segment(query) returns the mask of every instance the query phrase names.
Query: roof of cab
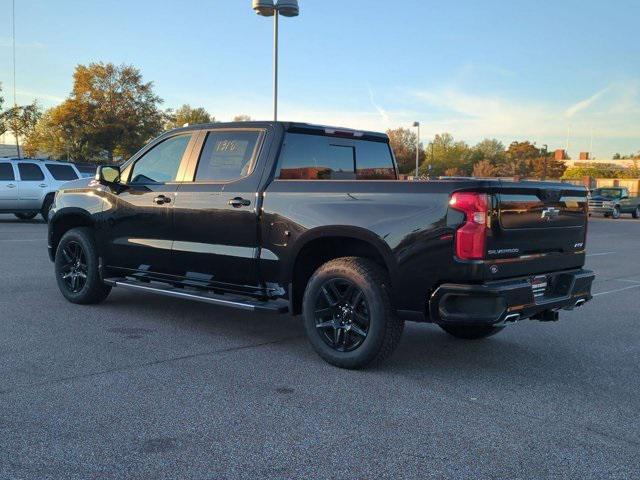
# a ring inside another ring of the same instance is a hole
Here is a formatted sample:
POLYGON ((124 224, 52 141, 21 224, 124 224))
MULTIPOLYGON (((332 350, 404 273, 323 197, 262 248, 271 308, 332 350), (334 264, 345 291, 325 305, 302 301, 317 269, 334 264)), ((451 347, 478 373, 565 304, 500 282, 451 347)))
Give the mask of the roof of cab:
POLYGON ((298 122, 262 121, 244 121, 242 122, 227 122, 213 123, 190 125, 173 130, 171 132, 207 129, 243 128, 264 128, 269 126, 280 125, 288 132, 305 132, 324 135, 349 136, 362 139, 368 138, 382 140, 387 140, 388 136, 384 133, 340 127, 321 125, 298 122))

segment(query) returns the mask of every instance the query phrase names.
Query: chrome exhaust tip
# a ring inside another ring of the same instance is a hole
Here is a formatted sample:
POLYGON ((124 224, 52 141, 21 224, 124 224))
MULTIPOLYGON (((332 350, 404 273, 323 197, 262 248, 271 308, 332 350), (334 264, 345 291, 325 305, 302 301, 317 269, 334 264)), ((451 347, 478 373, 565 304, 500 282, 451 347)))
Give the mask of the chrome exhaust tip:
POLYGON ((575 302, 574 307, 579 307, 586 303, 586 300, 584 299, 580 299, 575 302))

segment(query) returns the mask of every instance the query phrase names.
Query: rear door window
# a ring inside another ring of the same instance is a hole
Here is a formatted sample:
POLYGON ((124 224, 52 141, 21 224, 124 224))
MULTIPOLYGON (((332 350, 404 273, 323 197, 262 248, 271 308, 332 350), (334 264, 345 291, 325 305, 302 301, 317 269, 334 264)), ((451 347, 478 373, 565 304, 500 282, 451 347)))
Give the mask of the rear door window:
POLYGON ((70 165, 45 164, 47 169, 55 180, 61 181, 65 181, 74 180, 78 178, 74 170, 70 165))
POLYGON ((0 163, 0 181, 13 181, 15 180, 15 176, 12 165, 9 163, 0 163))
POLYGON ((21 181, 41 181, 45 179, 44 174, 39 165, 31 163, 18 163, 18 168, 21 181))
POLYGON ((211 131, 207 135, 199 160, 194 181, 215 182, 227 182, 243 178, 251 174, 254 167, 257 149, 261 132, 255 131, 211 131))

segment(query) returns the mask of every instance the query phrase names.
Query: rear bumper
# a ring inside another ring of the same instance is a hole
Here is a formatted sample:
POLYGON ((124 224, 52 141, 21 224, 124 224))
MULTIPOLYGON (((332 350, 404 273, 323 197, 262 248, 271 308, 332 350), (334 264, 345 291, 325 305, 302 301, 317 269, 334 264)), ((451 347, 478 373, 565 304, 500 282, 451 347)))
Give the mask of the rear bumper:
POLYGON ((545 280, 538 278, 538 281, 546 281, 547 285, 543 290, 537 289, 536 295, 532 287, 533 277, 527 277, 476 284, 443 284, 434 292, 429 301, 429 313, 432 322, 451 324, 480 325, 490 325, 503 324, 529 318, 544 320, 556 320, 560 309, 570 310, 592 299, 591 288, 595 275, 590 271, 581 269, 549 273, 545 275, 545 280))

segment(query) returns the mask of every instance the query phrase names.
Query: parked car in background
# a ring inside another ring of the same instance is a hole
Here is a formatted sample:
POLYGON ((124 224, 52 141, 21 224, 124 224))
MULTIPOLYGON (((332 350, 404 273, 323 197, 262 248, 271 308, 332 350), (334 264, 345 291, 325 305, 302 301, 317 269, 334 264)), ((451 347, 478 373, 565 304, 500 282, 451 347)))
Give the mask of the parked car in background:
POLYGON ((589 214, 600 214, 617 219, 623 214, 631 214, 633 218, 640 219, 640 197, 634 197, 630 196, 628 188, 624 187, 608 187, 604 188, 599 188, 592 191, 589 198, 589 214))
POLYGON ((41 214, 44 220, 48 221, 50 208, 53 203, 55 192, 66 182, 81 178, 80 173, 73 164, 62 162, 30 159, 0 158, 0 213, 11 213, 21 220, 29 220, 41 214))
POLYGON ((301 314, 312 347, 328 362, 344 368, 360 368, 388 357, 398 344, 405 319, 434 322, 456 338, 473 339, 491 336, 511 323, 524 319, 557 320, 561 309, 573 309, 591 299, 592 272, 584 270, 587 203, 585 188, 566 184, 469 179, 410 182, 399 182, 388 135, 297 123, 247 122, 194 126, 169 132, 153 141, 121 166, 100 166, 95 180, 84 179, 69 183, 57 193, 49 227, 48 247, 61 293, 72 303, 99 303, 116 287, 256 311, 301 314))

